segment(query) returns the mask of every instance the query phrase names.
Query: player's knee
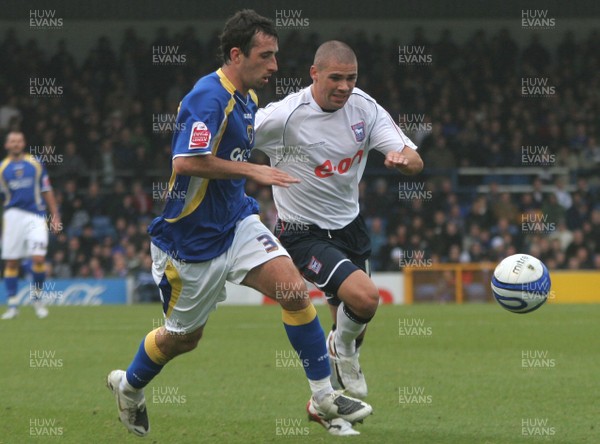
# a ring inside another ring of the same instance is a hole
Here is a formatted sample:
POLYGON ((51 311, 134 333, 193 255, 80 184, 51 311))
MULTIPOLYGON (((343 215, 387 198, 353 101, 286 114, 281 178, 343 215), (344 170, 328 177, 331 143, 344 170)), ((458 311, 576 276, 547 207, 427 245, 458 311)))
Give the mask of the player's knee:
POLYGON ((165 331, 164 335, 166 348, 165 353, 171 358, 175 357, 175 356, 189 352, 196 348, 202 336, 202 329, 200 329, 188 334, 181 334, 174 332, 165 331))
POLYGON ((350 302, 348 304, 357 315, 364 318, 370 318, 374 316, 379 305, 379 296, 377 288, 373 286, 373 289, 367 289, 357 290, 354 297, 350 298, 350 302))
POLYGON ((301 278, 295 279, 293 278, 286 282, 276 284, 275 299, 284 309, 292 311, 300 310, 307 307, 310 303, 310 297, 305 283, 301 278))

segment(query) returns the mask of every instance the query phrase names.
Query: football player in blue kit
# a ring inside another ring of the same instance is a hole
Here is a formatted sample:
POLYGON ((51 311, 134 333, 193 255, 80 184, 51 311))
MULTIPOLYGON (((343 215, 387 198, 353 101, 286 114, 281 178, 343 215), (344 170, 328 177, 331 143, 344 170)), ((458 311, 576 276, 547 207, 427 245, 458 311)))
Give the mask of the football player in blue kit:
POLYGON ((244 193, 245 180, 249 178, 264 186, 293 187, 299 180, 277 169, 247 162, 254 140, 254 120, 257 109, 257 98, 253 90, 265 86, 277 68, 278 37, 272 22, 251 10, 238 11, 228 20, 220 37, 223 63, 220 69, 200 79, 180 103, 172 146, 172 171, 167 202, 163 213, 149 225, 154 280, 160 288, 165 324, 146 335, 127 370, 114 370, 107 376, 107 386, 115 395, 121 420, 129 431, 141 436, 148 434, 149 426, 143 389, 171 359, 195 348, 202 335, 210 313, 226 298, 225 285, 226 281, 251 287, 276 300, 282 307, 283 324, 290 342, 302 360, 312 393, 308 405, 326 420, 340 420, 340 426, 332 425, 334 434, 344 434, 344 424, 360 421, 373 412, 369 405, 332 388, 324 333, 303 281, 286 251, 275 236, 259 220, 257 202, 244 193), (280 287, 304 289, 276 297, 280 287))
POLYGON ((47 209, 50 213, 50 227, 54 233, 60 231, 62 225, 55 198, 46 168, 36 157, 24 151, 26 144, 24 133, 17 131, 10 131, 6 137, 5 145, 8 155, 0 164, 0 191, 4 197, 3 229, 2 234, 2 259, 5 260, 4 279, 7 292, 8 310, 1 316, 3 320, 14 319, 18 314, 18 299, 17 292, 20 261, 25 258, 31 258, 32 262, 31 270, 33 279, 29 294, 37 317, 41 319, 49 315, 45 305, 43 288, 46 276, 45 259, 48 244, 47 209))

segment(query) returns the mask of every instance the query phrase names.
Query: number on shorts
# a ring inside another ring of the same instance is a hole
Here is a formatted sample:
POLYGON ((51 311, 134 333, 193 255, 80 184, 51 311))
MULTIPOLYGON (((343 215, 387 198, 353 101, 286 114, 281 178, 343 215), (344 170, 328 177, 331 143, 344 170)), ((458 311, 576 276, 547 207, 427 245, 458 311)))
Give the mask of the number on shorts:
POLYGON ((256 239, 263 244, 267 253, 269 253, 278 250, 278 246, 277 244, 271 236, 267 234, 263 234, 256 238, 256 239))

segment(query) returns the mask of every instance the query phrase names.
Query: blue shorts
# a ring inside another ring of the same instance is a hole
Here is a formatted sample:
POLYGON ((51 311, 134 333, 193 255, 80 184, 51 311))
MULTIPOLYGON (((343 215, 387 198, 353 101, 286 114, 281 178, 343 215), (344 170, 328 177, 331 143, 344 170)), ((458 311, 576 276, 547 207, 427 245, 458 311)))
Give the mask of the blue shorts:
POLYGON ((342 302, 337 296, 338 289, 347 277, 355 271, 360 269, 370 275, 368 260, 371 253, 371 242, 363 218, 359 215, 356 219, 344 228, 337 230, 322 229, 315 225, 291 223, 286 225, 285 221, 278 220, 274 232, 288 252, 302 276, 326 293, 329 304, 337 306, 342 302))

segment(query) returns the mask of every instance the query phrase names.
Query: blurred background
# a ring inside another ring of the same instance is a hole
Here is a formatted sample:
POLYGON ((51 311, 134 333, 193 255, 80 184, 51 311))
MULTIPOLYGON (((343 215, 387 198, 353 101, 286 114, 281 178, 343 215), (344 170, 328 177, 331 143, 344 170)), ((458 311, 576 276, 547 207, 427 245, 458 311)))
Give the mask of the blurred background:
MULTIPOLYGON (((48 255, 49 279, 90 278, 128 278, 129 291, 135 300, 156 301, 159 295, 150 275, 149 239, 145 228, 164 206, 170 172, 170 146, 178 103, 200 77, 217 69, 218 35, 227 16, 247 6, 274 20, 280 35, 279 72, 259 96, 262 106, 310 84, 308 72, 316 47, 325 40, 335 38, 348 43, 357 53, 359 64, 358 86, 375 98, 418 146, 426 168, 419 176, 405 177, 384 168, 382 155, 372 152, 360 187, 361 208, 373 238, 372 269, 377 272, 404 273, 407 268, 467 270, 469 266, 437 267, 441 264, 494 264, 508 255, 523 251, 542 259, 550 270, 600 270, 600 8, 598 2, 497 2, 464 1, 458 6, 441 1, 370 2, 289 2, 255 1, 247 2, 104 2, 91 5, 68 0, 39 3, 4 2, 0 30, 0 136, 15 128, 25 132, 29 151, 42 159, 47 166, 63 217, 64 233, 51 237, 48 255)), ((263 221, 272 228, 276 215, 270 188, 248 183, 246 192, 259 200, 263 221)), ((456 284, 455 274, 443 273, 423 286, 422 299, 456 300, 458 296, 435 289, 456 284)), ((268 162, 258 152, 253 161, 268 162)))

